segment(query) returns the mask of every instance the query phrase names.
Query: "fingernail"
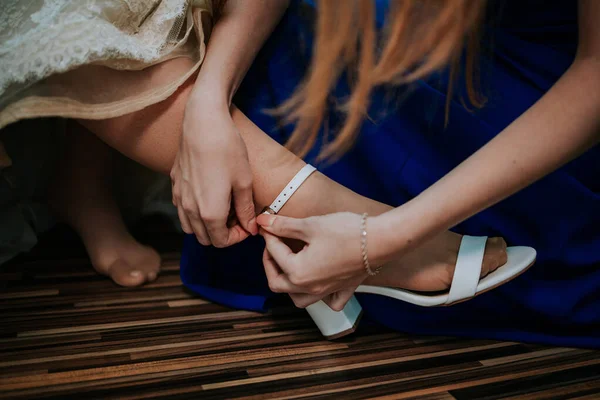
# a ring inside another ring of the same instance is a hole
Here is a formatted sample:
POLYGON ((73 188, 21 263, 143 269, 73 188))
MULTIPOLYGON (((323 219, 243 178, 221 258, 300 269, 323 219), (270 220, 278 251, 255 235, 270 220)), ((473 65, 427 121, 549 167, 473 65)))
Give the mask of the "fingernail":
POLYGON ((141 271, 137 270, 133 270, 135 271, 131 271, 130 274, 131 277, 137 277, 141 276, 141 271))
POLYGON ((254 236, 258 234, 258 227, 257 223, 256 218, 254 218, 250 220, 249 224, 251 232, 250 233, 254 236))
POLYGON ((257 219, 257 223, 262 226, 265 227, 269 227, 273 225, 274 221, 276 218, 276 216, 269 214, 261 214, 257 219))

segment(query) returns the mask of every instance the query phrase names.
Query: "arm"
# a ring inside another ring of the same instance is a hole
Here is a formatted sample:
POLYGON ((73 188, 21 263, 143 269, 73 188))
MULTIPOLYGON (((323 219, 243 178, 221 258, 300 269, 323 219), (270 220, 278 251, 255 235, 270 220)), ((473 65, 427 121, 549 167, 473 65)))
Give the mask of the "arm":
POLYGON ((198 74, 190 100, 209 98, 211 102, 216 102, 229 108, 233 96, 258 52, 283 15, 289 4, 289 0, 227 0, 221 15, 212 32, 207 47, 206 56, 201 69, 198 74), (206 96, 208 90, 211 96, 206 96))
POLYGON ((453 226, 522 189, 568 162, 600 141, 600 30, 596 23, 600 18, 600 2, 593 0, 580 0, 579 8, 580 41, 577 55, 573 64, 553 87, 534 105, 486 145, 443 178, 411 201, 375 220, 380 229, 372 231, 379 239, 371 242, 381 244, 373 250, 373 254, 381 254, 384 260, 399 249, 405 252, 432 235, 453 226), (410 232, 399 237, 397 232, 410 232))
POLYGON ((252 190, 252 177, 246 147, 231 117, 230 110, 231 100, 257 53, 282 16, 290 0, 228 0, 210 36, 205 58, 185 107, 181 144, 171 172, 173 184, 173 202, 177 207, 183 230, 187 233, 194 233, 202 244, 223 247, 234 244, 257 232, 252 190))

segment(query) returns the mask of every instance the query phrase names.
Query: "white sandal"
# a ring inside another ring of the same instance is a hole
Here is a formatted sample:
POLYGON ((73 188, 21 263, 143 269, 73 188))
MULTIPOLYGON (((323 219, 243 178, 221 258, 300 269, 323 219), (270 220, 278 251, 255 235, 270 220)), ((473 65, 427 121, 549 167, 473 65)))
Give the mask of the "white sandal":
MULTIPOLYGON (((451 286, 448 292, 429 296, 395 288, 376 286, 360 285, 355 292, 381 295, 425 307, 447 306, 468 300, 508 282, 523 273, 533 265, 536 259, 536 250, 530 247, 516 246, 507 248, 507 255, 508 259, 505 264, 483 278, 479 279, 487 241, 487 237, 463 236, 459 250, 451 286)), ((353 296, 341 312, 332 311, 322 300, 307 307, 307 311, 323 335, 328 339, 339 338, 355 331, 362 314, 362 309, 357 299, 353 296)), ((315 170, 313 166, 307 164, 296 175, 270 206, 262 211, 271 214, 277 214, 290 197, 315 170)))

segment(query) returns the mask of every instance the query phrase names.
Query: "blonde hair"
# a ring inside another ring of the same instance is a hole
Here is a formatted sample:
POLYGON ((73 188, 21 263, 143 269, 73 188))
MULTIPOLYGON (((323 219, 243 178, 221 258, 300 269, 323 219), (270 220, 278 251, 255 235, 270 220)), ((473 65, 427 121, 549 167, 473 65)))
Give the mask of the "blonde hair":
POLYGON ((466 63, 465 67, 466 89, 469 102, 478 108, 485 102, 476 89, 476 75, 475 60, 478 49, 479 31, 486 3, 482 0, 391 0, 390 9, 387 15, 383 37, 379 40, 376 27, 374 0, 318 0, 316 35, 311 66, 307 77, 293 95, 277 110, 285 115, 287 121, 297 125, 286 146, 300 156, 304 156, 313 147, 327 111, 327 103, 330 92, 343 72, 347 70, 353 81, 351 94, 342 108, 346 114, 346 119, 341 129, 330 142, 326 143, 319 154, 320 159, 337 158, 349 149, 355 141, 358 130, 367 113, 370 95, 374 87, 387 84, 408 84, 424 77, 450 64, 450 81, 446 106, 446 119, 448 115, 453 82, 456 78, 461 54, 466 46, 466 63))

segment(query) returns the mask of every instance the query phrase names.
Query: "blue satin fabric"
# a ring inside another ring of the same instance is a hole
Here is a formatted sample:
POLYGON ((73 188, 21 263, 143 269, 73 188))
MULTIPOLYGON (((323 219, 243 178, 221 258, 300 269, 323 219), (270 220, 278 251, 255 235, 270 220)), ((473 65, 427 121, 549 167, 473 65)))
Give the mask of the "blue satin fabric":
MULTIPOLYGON (((541 97, 568 68, 574 57, 577 39, 576 1, 555 1, 527 0, 491 3, 481 59, 482 87, 489 100, 484 108, 473 112, 465 109, 460 103, 461 90, 457 91, 452 100, 448 126, 444 127, 447 73, 441 73, 409 88, 376 91, 370 113, 373 120, 364 123, 357 144, 338 163, 318 166, 328 176, 360 194, 397 206, 416 196, 491 139, 541 97)), ((600 347, 600 148, 596 147, 569 164, 526 189, 456 227, 455 232, 473 235, 503 236, 510 245, 534 246, 538 251, 538 260, 533 268, 513 281, 468 302, 445 308, 424 308, 373 295, 358 295, 368 318, 394 329, 411 333, 476 337, 582 347, 600 347)), ((312 9, 297 5, 291 8, 256 60, 237 96, 237 104, 259 127, 281 143, 290 135, 291 127, 282 127, 276 118, 266 115, 263 111, 279 104, 291 94, 306 72, 310 56, 312 9)), ((253 238, 229 249, 203 248, 192 236, 186 237, 181 266, 181 277, 186 286, 208 299, 237 308, 264 311, 274 296, 268 289, 261 262, 263 244, 260 238, 253 238)), ((334 92, 341 97, 349 92, 342 79, 334 92)), ((335 128, 340 116, 332 111, 328 118, 329 126, 335 128)), ((379 0, 377 16, 382 20, 387 2, 379 0)), ((315 149, 307 158, 313 162, 315 149)))

